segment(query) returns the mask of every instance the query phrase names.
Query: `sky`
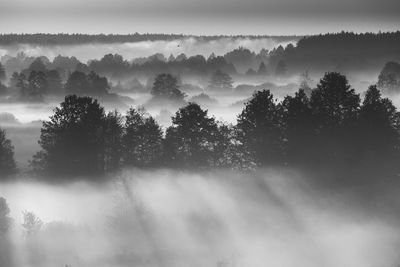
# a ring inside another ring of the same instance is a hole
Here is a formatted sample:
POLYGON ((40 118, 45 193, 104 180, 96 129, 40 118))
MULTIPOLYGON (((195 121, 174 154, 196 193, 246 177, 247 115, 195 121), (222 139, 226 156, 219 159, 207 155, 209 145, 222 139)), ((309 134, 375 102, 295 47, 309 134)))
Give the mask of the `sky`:
POLYGON ((345 31, 365 32, 390 31, 400 30, 400 0, 334 0, 187 0, 54 0, 0 0, 0 33, 35 33, 39 32, 52 33, 121 33, 179 33, 201 35, 215 35, 222 34, 235 35, 239 34, 250 35, 298 35, 345 31))

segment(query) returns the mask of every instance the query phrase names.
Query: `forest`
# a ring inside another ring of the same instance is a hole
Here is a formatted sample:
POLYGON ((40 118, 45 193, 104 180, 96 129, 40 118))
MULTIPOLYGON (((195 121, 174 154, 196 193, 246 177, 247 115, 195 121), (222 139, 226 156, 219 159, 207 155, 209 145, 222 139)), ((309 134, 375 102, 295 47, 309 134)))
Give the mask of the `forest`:
POLYGON ((400 147, 400 31, 372 33, 339 32, 316 35, 294 36, 203 36, 172 34, 0 34, 0 267, 86 267, 171 266, 262 267, 268 265, 283 267, 336 266, 358 267, 397 266, 400 261, 399 199, 400 147))

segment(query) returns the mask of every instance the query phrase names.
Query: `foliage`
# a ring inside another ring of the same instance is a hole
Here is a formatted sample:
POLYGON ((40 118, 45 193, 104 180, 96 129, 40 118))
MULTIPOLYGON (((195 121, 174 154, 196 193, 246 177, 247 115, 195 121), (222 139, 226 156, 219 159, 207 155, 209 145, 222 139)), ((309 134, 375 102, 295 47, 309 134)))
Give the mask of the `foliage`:
POLYGON ((6 132, 0 128, 0 178, 11 174, 15 172, 16 170, 16 164, 14 158, 14 148, 11 142, 6 136, 6 132))

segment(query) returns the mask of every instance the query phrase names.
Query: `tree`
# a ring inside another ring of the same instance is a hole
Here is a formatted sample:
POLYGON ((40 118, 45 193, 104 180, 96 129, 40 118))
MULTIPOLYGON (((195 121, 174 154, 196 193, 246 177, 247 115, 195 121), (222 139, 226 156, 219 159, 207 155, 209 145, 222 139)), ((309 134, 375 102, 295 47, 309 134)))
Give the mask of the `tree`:
POLYGON ((258 69, 257 74, 262 75, 267 75, 268 73, 266 66, 264 62, 261 62, 258 69))
POLYGON ((28 81, 28 86, 27 93, 25 96, 26 99, 32 101, 39 101, 43 100, 43 96, 47 93, 48 87, 47 78, 45 73, 41 71, 32 71, 29 76, 28 81))
POLYGON ((11 174, 15 172, 16 168, 16 164, 14 158, 14 148, 10 140, 6 138, 6 134, 4 130, 0 129, 0 178, 11 174))
POLYGON ((312 147, 312 142, 314 138, 314 133, 312 111, 310 105, 310 101, 303 89, 299 89, 296 93, 294 97, 290 96, 285 97, 282 103, 283 111, 284 130, 286 139, 285 148, 286 158, 290 163, 295 162, 293 163, 306 162, 309 158, 304 156, 310 154, 308 152, 312 147))
POLYGON ((65 90, 67 94, 85 95, 92 96, 103 96, 108 94, 109 86, 107 78, 100 76, 93 72, 90 72, 87 76, 84 72, 76 71, 69 76, 65 86, 65 90))
POLYGON ((123 119, 119 112, 115 110, 114 112, 109 112, 105 118, 104 135, 104 149, 105 147, 104 156, 104 161, 105 167, 104 167, 106 171, 113 171, 119 169, 122 163, 123 149, 123 145, 122 141, 124 133, 123 119))
POLYGON ((14 266, 14 258, 12 244, 10 240, 10 232, 13 222, 12 218, 9 217, 10 211, 9 207, 5 198, 0 197, 0 266, 10 267, 14 266))
POLYGON ((88 88, 90 87, 90 84, 85 73, 77 71, 74 71, 68 78, 68 79, 65 85, 65 90, 67 94, 74 94, 81 95, 86 93, 88 88))
POLYGON ((380 73, 378 77, 378 81, 377 86, 382 89, 385 89, 389 91, 398 91, 400 88, 400 64, 396 62, 387 62, 384 67, 380 73))
POLYGON ((399 150, 399 142, 400 118, 396 108, 389 99, 381 97, 381 92, 376 88, 378 87, 374 85, 369 87, 366 94, 362 105, 360 109, 359 121, 360 129, 359 139, 361 144, 362 151, 361 155, 366 158, 375 162, 388 160, 397 156, 395 153, 399 150))
POLYGON ((304 92, 309 98, 311 95, 313 83, 313 81, 310 76, 308 72, 309 71, 306 71, 300 75, 300 89, 304 91, 304 92))
POLYGON ((221 70, 217 70, 212 76, 209 84, 209 88, 212 89, 218 89, 216 90, 225 89, 232 89, 233 87, 233 83, 232 79, 229 74, 225 73, 224 74, 221 70))
POLYGON ((164 148, 167 163, 175 167, 200 169, 207 168, 213 165, 216 160, 213 158, 217 144, 218 128, 214 118, 208 116, 207 110, 202 110, 198 104, 194 103, 189 103, 188 105, 178 110, 172 120, 172 125, 167 129, 164 148))
POLYGON ((286 63, 282 60, 280 60, 276 66, 275 71, 275 75, 278 76, 283 76, 287 74, 287 67, 286 63))
POLYGON ((29 96, 29 85, 28 81, 23 73, 14 73, 12 78, 14 79, 14 78, 16 79, 16 83, 15 85, 19 90, 19 98, 23 100, 28 98, 29 96))
POLYGON ((23 222, 22 226, 24 231, 24 234, 27 236, 32 236, 38 234, 38 233, 41 229, 43 225, 43 222, 32 212, 27 211, 23 211, 23 222))
POLYGON ((354 151, 354 143, 357 138, 356 121, 360 105, 360 98, 351 87, 348 83, 347 78, 339 73, 335 72, 330 72, 325 74, 318 84, 316 89, 312 92, 310 103, 313 115, 314 127, 316 132, 316 136, 314 146, 316 154, 314 155, 316 159, 328 162, 335 161, 339 161, 343 163, 349 163, 354 158, 356 151, 354 151))
POLYGON ((0 82, 4 82, 6 79, 6 74, 4 66, 1 64, 1 61, 0 64, 0 82))
POLYGON ((97 101, 89 97, 79 97, 75 95, 71 95, 66 97, 59 107, 55 109, 54 114, 49 121, 43 122, 39 143, 42 150, 35 155, 32 164, 35 168, 54 175, 87 175, 100 174, 104 172, 104 121, 105 115, 104 110, 97 101))
POLYGON ((10 211, 9 207, 5 198, 1 197, 0 198, 0 239, 6 235, 9 231, 12 225, 12 219, 9 217, 10 211))
POLYGON ((142 168, 159 166, 161 164, 162 150, 162 132, 161 128, 154 119, 153 117, 147 116, 143 110, 136 110, 132 108, 126 113, 125 134, 123 137, 124 155, 124 164, 142 168))
POLYGON ((166 73, 161 74, 157 75, 154 81, 151 93, 152 93, 153 97, 157 99, 163 99, 175 101, 182 102, 185 96, 179 89, 178 84, 178 82, 176 78, 170 74, 166 73))
POLYGON ((60 95, 64 94, 64 90, 61 77, 58 71, 56 70, 51 70, 47 72, 47 82, 48 92, 49 94, 60 95))
POLYGON ((5 86, 0 80, 0 96, 5 95, 8 93, 8 89, 7 86, 5 86))
POLYGON ((263 166, 280 162, 282 158, 283 150, 282 145, 283 139, 281 115, 281 107, 275 103, 272 95, 268 89, 254 93, 251 99, 246 104, 244 109, 238 117, 237 125, 238 139, 242 146, 243 150, 248 152, 254 163, 259 166, 263 166))

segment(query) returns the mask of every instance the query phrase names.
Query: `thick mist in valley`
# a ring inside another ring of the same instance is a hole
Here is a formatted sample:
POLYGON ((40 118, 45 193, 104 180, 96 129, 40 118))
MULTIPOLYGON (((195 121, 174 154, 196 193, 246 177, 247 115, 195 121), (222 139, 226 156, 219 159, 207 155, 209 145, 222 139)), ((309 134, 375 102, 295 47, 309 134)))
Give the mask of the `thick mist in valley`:
POLYGON ((360 186, 332 188, 322 187, 315 181, 325 177, 313 177, 296 169, 288 170, 269 168, 253 174, 237 174, 227 171, 198 173, 163 170, 153 171, 125 170, 115 175, 111 181, 99 184, 80 182, 64 184, 48 184, 24 179, 1 184, 0 194, 7 199, 13 221, 12 232, 8 241, 13 250, 11 255, 14 266, 188 266, 264 266, 268 264, 276 266, 395 266, 400 260, 397 249, 400 244, 399 219, 397 212, 399 197, 395 189, 388 185, 360 186), (41 222, 40 227, 30 234, 23 226, 23 211, 33 212, 41 222))

